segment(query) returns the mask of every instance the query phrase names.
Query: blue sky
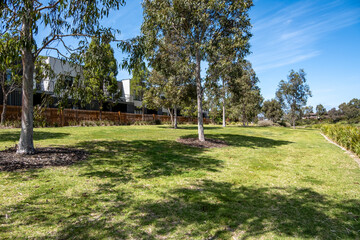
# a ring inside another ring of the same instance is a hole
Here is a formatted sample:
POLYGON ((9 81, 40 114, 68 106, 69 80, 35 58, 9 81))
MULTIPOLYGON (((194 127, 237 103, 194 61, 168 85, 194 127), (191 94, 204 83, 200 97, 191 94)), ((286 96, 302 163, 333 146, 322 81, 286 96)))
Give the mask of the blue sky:
MULTIPOLYGON (((303 0, 299 1, 271 0, 254 0, 254 6, 250 12, 253 27, 252 31, 251 48, 252 54, 247 57, 251 62, 260 80, 260 88, 265 99, 270 99, 274 97, 279 81, 286 78, 291 69, 298 70, 302 67, 307 74, 307 80, 314 97, 309 99, 308 104, 314 106, 321 103, 328 109, 336 107, 343 102, 347 102, 353 98, 360 98, 360 0, 303 0)), ((142 13, 141 0, 128 0, 126 6, 115 12, 113 11, 108 19, 103 20, 104 25, 121 30, 120 39, 128 39, 139 34, 142 21, 142 13)), ((119 71, 118 80, 131 77, 126 71, 119 71)), ((120 51, 115 49, 115 56, 120 63, 124 56, 120 51)))

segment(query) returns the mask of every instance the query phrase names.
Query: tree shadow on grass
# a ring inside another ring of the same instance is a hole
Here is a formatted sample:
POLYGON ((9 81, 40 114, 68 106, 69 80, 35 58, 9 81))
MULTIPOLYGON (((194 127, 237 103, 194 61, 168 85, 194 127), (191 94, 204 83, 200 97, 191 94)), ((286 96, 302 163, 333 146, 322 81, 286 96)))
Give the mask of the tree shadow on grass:
POLYGON ((105 238, 130 239, 157 239, 161 238, 192 239, 238 239, 259 238, 268 233, 271 237, 318 239, 359 239, 360 199, 336 200, 308 188, 286 188, 245 186, 235 187, 230 183, 205 180, 183 188, 169 189, 160 199, 150 200, 143 200, 131 192, 121 192, 113 190, 115 184, 106 184, 100 185, 98 191, 78 198, 64 199, 61 204, 68 207, 78 206, 70 210, 71 214, 65 214, 58 206, 54 206, 51 219, 34 204, 25 204, 20 207, 34 215, 26 224, 42 224, 49 223, 52 218, 55 223, 61 224, 60 230, 52 237, 58 239, 101 239, 105 238))
POLYGON ((186 236, 191 239, 229 239, 233 237, 237 239, 257 238, 266 233, 271 233, 283 237, 293 237, 322 239, 349 238, 357 239, 360 235, 360 199, 353 199, 342 201, 335 201, 308 188, 299 188, 295 189, 285 188, 258 188, 254 186, 244 186, 235 188, 229 183, 207 180, 190 187, 170 190, 168 197, 160 201, 146 201, 139 205, 131 216, 143 227, 154 226, 159 235, 182 234, 182 229, 188 229, 186 236))
MULTIPOLYGON (((177 129, 182 130, 197 130, 198 128, 198 126, 188 125, 184 125, 180 124, 177 129)), ((204 125, 204 129, 207 130, 213 130, 222 129, 222 127, 216 126, 214 126, 204 125)), ((165 129, 172 129, 177 130, 175 129, 171 126, 167 126, 161 125, 163 126, 158 126, 158 128, 165 129)))
MULTIPOLYGON (((25 237, 19 229, 23 226, 32 226, 36 229, 41 228, 48 228, 55 225, 61 230, 56 237, 50 232, 43 238, 68 239, 91 239, 115 238, 126 239, 131 237, 131 233, 135 227, 125 219, 111 221, 113 217, 118 219, 129 211, 137 197, 131 192, 142 186, 134 186, 129 189, 124 187, 126 183, 137 185, 138 180, 162 176, 172 176, 180 174, 197 173, 205 174, 210 171, 218 171, 223 162, 203 155, 203 149, 192 149, 172 141, 83 141, 73 147, 84 149, 91 154, 88 160, 77 164, 81 181, 96 181, 96 187, 76 192, 76 183, 60 183, 56 180, 48 179, 39 186, 34 186, 34 190, 22 201, 9 205, 0 208, 0 231, 6 233, 15 238, 21 238, 25 237), (4 218, 6 212, 10 217, 4 218)), ((30 173, 29 181, 44 175, 43 169, 30 173)), ((141 238, 153 238, 145 231, 139 230, 135 233, 141 232, 141 238)))
MULTIPOLYGON (((206 133, 205 138, 210 139, 217 139, 225 141, 228 145, 233 146, 239 147, 258 148, 272 148, 293 143, 294 142, 283 140, 276 140, 269 138, 260 137, 243 135, 235 134, 207 134, 206 133)), ((189 134, 191 135, 187 135, 180 137, 183 138, 197 138, 197 135, 193 134, 189 134)))
MULTIPOLYGON (((52 139, 59 138, 63 138, 70 135, 69 133, 55 132, 50 132, 34 131, 34 139, 35 141, 40 140, 52 139)), ((12 132, 0 133, 0 142, 4 142, 8 141, 10 142, 19 141, 20 135, 20 131, 18 132, 12 132)))
MULTIPOLYGON (((169 238, 188 239, 228 239, 232 237, 241 239, 258 238, 265 234, 277 237, 291 237, 325 239, 356 239, 360 237, 360 199, 334 199, 308 188, 287 188, 244 186, 235 186, 231 183, 191 178, 193 182, 184 184, 180 187, 159 190, 153 185, 148 189, 137 184, 137 180, 163 176, 171 176, 188 173, 216 171, 222 167, 221 161, 207 157, 202 153, 207 150, 187 147, 172 141, 86 141, 76 144, 93 154, 89 161, 80 163, 83 181, 98 179, 95 188, 74 190, 76 183, 60 183, 50 179, 24 199, 19 202, 0 208, 0 231, 14 238, 32 237, 26 236, 19 229, 31 226, 36 233, 40 229, 48 229, 55 225, 59 228, 53 232, 44 232, 43 238, 64 239, 149 239, 169 238), (9 218, 5 218, 5 213, 9 214, 9 218), (144 197, 145 193, 151 196, 144 197)), ((274 147, 280 145, 273 143, 266 147, 274 147)), ((256 138, 256 142, 269 142, 256 138)), ((229 138, 235 138, 232 134, 229 138)), ((254 147, 252 143, 247 145, 254 147)), ((169 184, 176 180, 172 179, 169 184)))
POLYGON ((116 181, 127 182, 135 178, 151 178, 155 177, 176 175, 200 170, 205 171, 215 171, 222 166, 222 161, 208 157, 201 154, 206 150, 200 149, 193 149, 173 141, 161 140, 156 141, 148 140, 136 140, 134 141, 86 141, 78 143, 75 147, 84 149, 90 153, 90 158, 87 162, 78 163, 86 166, 87 170, 84 175, 92 177, 94 176, 102 178, 105 177, 110 178, 116 181))

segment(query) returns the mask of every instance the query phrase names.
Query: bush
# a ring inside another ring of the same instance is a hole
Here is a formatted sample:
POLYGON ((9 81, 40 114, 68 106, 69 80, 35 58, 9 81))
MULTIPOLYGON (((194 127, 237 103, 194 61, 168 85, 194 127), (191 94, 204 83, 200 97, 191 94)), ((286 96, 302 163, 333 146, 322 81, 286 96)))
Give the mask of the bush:
POLYGON ((91 126, 113 126, 120 125, 116 122, 107 120, 98 121, 84 120, 77 123, 76 121, 72 122, 69 122, 69 125, 72 126, 86 126, 84 127, 91 126))
POLYGON ((258 121, 258 126, 263 127, 274 126, 275 125, 274 122, 273 122, 270 120, 260 120, 262 121, 258 121))
POLYGON ((132 124, 135 125, 152 125, 156 123, 152 121, 151 121, 136 121, 132 124))
POLYGON ((155 121, 155 125, 161 125, 162 124, 160 119, 156 119, 155 121))
POLYGON ((291 124, 290 123, 283 120, 279 121, 281 122, 278 122, 279 125, 283 127, 291 127, 291 124))
POLYGON ((321 127, 321 131, 327 136, 336 142, 343 147, 353 152, 358 156, 360 156, 360 128, 355 126, 347 125, 324 125, 321 127))
POLYGON ((9 120, 5 121, 3 126, 1 127, 12 128, 21 128, 21 121, 19 120, 9 120))
POLYGON ((33 123, 34 127, 46 127, 47 125, 46 117, 45 116, 44 111, 45 113, 45 108, 42 107, 37 105, 37 106, 34 107, 34 116, 33 123))

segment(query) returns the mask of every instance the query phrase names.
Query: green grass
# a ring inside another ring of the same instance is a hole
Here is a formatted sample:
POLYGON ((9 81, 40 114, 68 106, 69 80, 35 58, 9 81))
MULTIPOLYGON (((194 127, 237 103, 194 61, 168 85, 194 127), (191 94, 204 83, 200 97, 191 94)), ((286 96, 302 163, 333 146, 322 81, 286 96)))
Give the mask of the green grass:
MULTIPOLYGON (((218 149, 198 149, 182 145, 175 141, 178 137, 193 136, 197 131, 196 126, 184 126, 176 131, 165 126, 122 126, 118 127, 78 127, 35 129, 35 146, 68 146, 87 149, 91 154, 90 159, 68 167, 56 167, 14 172, 0 172, 0 239, 14 238, 57 239, 260 239, 360 239, 360 169, 354 160, 337 147, 329 143, 315 130, 301 129, 241 127, 205 127, 206 137, 222 139, 229 143, 229 147, 218 149)), ((13 146, 19 137, 19 129, 0 130, 0 149, 13 146)))

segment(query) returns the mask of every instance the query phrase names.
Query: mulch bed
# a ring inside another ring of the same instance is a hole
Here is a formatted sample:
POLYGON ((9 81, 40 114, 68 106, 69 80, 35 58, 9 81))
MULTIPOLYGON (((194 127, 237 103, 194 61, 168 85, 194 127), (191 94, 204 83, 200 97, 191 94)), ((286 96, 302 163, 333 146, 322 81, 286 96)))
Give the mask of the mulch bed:
POLYGON ((67 166, 79 161, 86 159, 87 155, 86 151, 70 148, 47 147, 43 148, 36 148, 36 153, 33 155, 22 155, 16 154, 16 148, 10 148, 0 152, 0 171, 13 171, 18 170, 40 168, 52 166, 67 166))
POLYGON ((177 142, 190 146, 200 148, 218 148, 227 147, 228 145, 225 141, 217 139, 204 139, 207 141, 202 142, 200 141, 196 138, 180 138, 176 140, 177 142))

